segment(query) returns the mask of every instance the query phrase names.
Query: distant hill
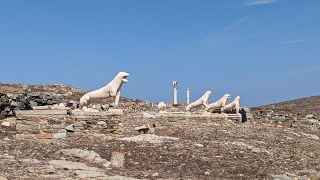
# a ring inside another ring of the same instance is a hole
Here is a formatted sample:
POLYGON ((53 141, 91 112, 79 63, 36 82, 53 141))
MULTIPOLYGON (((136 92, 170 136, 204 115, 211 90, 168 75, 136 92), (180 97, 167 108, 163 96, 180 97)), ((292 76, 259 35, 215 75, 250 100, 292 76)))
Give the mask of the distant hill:
POLYGON ((303 115, 311 114, 320 115, 320 96, 310 96, 312 97, 308 97, 294 100, 286 101, 278 103, 267 105, 256 107, 252 109, 270 109, 279 110, 288 111, 303 115))

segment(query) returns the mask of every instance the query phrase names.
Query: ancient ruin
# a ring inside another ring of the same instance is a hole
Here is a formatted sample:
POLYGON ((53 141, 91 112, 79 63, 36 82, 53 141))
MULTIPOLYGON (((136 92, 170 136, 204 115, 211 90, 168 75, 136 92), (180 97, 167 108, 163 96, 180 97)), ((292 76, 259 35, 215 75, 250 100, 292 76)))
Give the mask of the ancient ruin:
POLYGON ((81 97, 80 102, 80 106, 84 106, 87 105, 87 104, 90 99, 94 99, 111 97, 115 97, 114 104, 114 106, 118 106, 120 98, 121 86, 122 88, 123 83, 127 83, 128 82, 127 78, 129 75, 128 73, 124 72, 119 72, 115 78, 109 83, 105 86, 97 90, 87 93, 81 97))
POLYGON ((193 108, 198 107, 202 105, 204 105, 206 108, 208 105, 208 101, 211 95, 211 91, 207 91, 203 96, 194 102, 188 105, 187 104, 186 111, 190 111, 193 108))
POLYGON ((173 81, 173 104, 176 105, 178 104, 178 90, 177 89, 178 81, 173 81))
POLYGON ((227 101, 230 97, 230 94, 225 94, 221 99, 215 102, 210 104, 206 107, 206 111, 211 111, 215 109, 216 108, 222 108, 226 105, 227 101))
POLYGON ((238 113, 239 115, 240 107, 240 96, 237 96, 231 103, 227 105, 222 108, 222 111, 230 110, 231 108, 231 110, 234 109, 237 115, 238 113))
POLYGON ((31 179, 35 177, 39 179, 116 179, 178 179, 182 177, 188 179, 206 179, 225 178, 225 171, 229 170, 222 165, 247 169, 240 175, 232 169, 228 172, 230 179, 236 179, 240 177, 244 179, 289 177, 300 178, 306 177, 310 178, 317 177, 319 172, 315 170, 318 155, 314 153, 319 147, 319 120, 318 115, 309 114, 301 116, 288 111, 240 107, 240 96, 236 97, 231 103, 227 104, 230 95, 226 94, 215 103, 207 104, 212 92, 207 91, 201 98, 190 104, 172 104, 161 102, 157 104, 145 101, 122 98, 116 109, 112 98, 93 98, 81 108, 78 97, 85 97, 87 93, 83 91, 62 86, 25 88, 25 93, 0 93, 0 139, 1 143, 0 150, 0 179, 4 177, 11 179, 31 179), (275 162, 284 167, 282 171, 276 171, 273 164, 264 164, 260 162, 275 162), (311 162, 311 166, 303 170, 299 170, 301 163, 311 162), (302 150, 291 150, 293 143, 305 148, 302 150), (286 169, 288 163, 292 166, 293 172, 286 169), (223 168, 213 169, 209 168, 219 166, 223 168), (261 167, 254 164, 261 163, 261 167), (292 157, 292 162, 287 160, 292 157))

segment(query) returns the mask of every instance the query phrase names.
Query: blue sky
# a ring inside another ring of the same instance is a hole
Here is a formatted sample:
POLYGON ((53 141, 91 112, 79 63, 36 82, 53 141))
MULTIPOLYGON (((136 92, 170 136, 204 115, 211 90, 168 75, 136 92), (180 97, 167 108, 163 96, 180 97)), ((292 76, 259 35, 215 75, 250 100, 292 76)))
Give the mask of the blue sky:
POLYGON ((78 0, 19 0, 1 1, 0 2, 0 82, 11 83, 44 84, 66 84, 88 90, 93 90, 101 87, 110 81, 118 71, 130 72, 129 83, 123 86, 122 95, 127 97, 144 99, 157 102, 161 101, 172 102, 172 80, 179 80, 179 102, 185 102, 185 88, 190 87, 191 100, 195 100, 208 90, 213 92, 210 102, 217 100, 225 93, 230 93, 232 98, 241 95, 241 104, 245 106, 254 106, 314 95, 320 95, 320 0, 314 0, 160 0, 156 1, 144 0, 119 0, 115 1, 103 0, 88 1, 78 0))

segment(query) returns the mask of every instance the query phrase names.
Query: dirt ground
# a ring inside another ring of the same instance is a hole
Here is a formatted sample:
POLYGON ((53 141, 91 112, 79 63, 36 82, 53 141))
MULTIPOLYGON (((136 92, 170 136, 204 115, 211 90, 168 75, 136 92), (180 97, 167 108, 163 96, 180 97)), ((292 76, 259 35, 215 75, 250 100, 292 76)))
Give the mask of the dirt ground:
MULTIPOLYGON (((108 175, 118 175, 143 179, 265 179, 268 174, 279 174, 285 172, 292 172, 303 169, 309 169, 320 170, 320 152, 319 131, 293 129, 273 124, 255 123, 250 122, 239 124, 229 121, 213 121, 205 123, 195 123, 187 125, 179 124, 157 125, 155 134, 159 136, 168 136, 178 138, 180 140, 168 140, 162 143, 134 142, 115 140, 109 140, 96 136, 83 136, 69 133, 67 138, 59 140, 44 141, 22 140, 17 140, 2 133, 0 139, 0 175, 9 179, 79 179, 73 172, 65 169, 52 169, 48 164, 49 160, 62 159, 55 152, 61 149, 79 148, 96 151, 103 158, 110 160, 112 151, 118 151, 125 152, 125 164, 123 169, 106 169, 100 166, 92 165, 102 170, 108 175), (40 161, 34 164, 29 159, 35 159, 40 161)), ((133 128, 146 122, 140 114, 128 116, 124 123, 126 137, 140 135, 133 128)))

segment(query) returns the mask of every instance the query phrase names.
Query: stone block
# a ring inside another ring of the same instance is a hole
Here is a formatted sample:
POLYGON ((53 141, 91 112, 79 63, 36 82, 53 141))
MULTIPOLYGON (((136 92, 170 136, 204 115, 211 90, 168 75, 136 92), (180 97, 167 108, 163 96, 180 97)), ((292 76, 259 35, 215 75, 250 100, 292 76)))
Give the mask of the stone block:
POLYGON ((67 115, 67 110, 25 110, 21 111, 16 111, 16 115, 19 116, 27 116, 44 115, 67 115))
POLYGON ((53 108, 50 106, 33 106, 32 109, 35 110, 50 110, 53 108))
POLYGON ((53 138, 52 134, 48 133, 42 133, 40 134, 36 134, 35 137, 37 139, 52 139, 53 138))
POLYGON ((87 111, 75 110, 72 111, 72 115, 79 116, 122 116, 124 114, 122 109, 109 109, 108 111, 96 112, 87 111))

